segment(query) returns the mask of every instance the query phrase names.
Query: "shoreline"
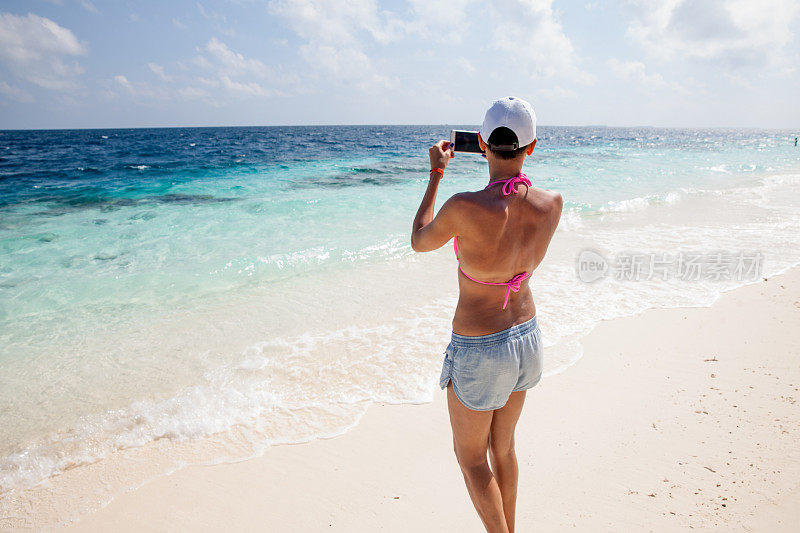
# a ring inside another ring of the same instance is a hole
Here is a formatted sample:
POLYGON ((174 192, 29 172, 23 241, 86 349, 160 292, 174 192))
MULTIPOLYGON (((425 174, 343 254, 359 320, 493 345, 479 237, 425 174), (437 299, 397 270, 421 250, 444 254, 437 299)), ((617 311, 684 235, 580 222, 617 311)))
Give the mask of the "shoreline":
MULTIPOLYGON (((518 519, 521 530, 539 526, 547 530, 579 529, 587 531, 631 529, 708 529, 737 525, 753 531, 788 531, 800 500, 800 453, 791 446, 800 423, 797 400, 800 372, 793 358, 800 352, 800 342, 789 333, 800 325, 800 270, 795 267, 782 274, 723 293, 710 307, 651 309, 634 316, 603 321, 581 340, 585 355, 561 373, 550 376, 529 392, 517 434, 520 480, 518 519)), ((270 448, 257 458, 209 466, 189 466, 116 496, 108 505, 75 521, 68 529, 84 531, 113 528, 125 530, 156 529, 280 528, 364 530, 376 522, 391 531, 442 523, 469 531, 481 531, 480 523, 469 501, 453 454, 444 394, 435 394, 433 404, 372 404, 356 426, 338 437, 270 448)), ((77 485, 74 490, 90 491, 90 487, 77 485)))

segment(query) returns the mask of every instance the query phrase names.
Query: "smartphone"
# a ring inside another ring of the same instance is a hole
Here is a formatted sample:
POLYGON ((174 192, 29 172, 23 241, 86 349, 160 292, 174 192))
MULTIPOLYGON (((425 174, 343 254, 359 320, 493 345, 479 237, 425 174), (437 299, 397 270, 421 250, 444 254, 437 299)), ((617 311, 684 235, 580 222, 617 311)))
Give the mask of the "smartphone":
POLYGON ((481 154, 483 153, 479 145, 478 138, 478 132, 476 131, 452 130, 450 138, 451 145, 455 151, 460 152, 474 153, 481 154))

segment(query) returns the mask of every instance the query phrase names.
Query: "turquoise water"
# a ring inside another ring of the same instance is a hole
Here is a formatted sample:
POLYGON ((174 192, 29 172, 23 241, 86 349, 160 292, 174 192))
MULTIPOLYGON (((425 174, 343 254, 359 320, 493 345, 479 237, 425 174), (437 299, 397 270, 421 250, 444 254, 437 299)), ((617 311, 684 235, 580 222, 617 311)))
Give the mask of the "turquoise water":
MULTIPOLYGON (((427 169, 425 146, 448 132, 442 127, 247 128, 41 132, 5 132, 0 138, 3 145, 0 234, 3 257, 0 337, 5 343, 26 345, 31 342, 29 328, 49 328, 66 320, 83 323, 99 312, 115 314, 115 320, 126 320, 139 314, 181 308, 239 289, 361 261, 386 259, 410 252, 407 245, 408 220, 418 204, 417 192, 427 169)), ((534 160, 527 170, 541 187, 559 189, 567 200, 567 210, 582 215, 625 208, 624 201, 664 201, 671 191, 694 188, 715 189, 745 183, 749 175, 794 168, 798 157, 786 134, 772 132, 640 130, 597 128, 543 128, 534 160)), ((486 167, 481 158, 464 154, 453 162, 440 194, 481 187, 486 167)))
MULTIPOLYGON (((414 254, 409 247, 409 230, 427 180, 427 147, 450 133, 448 126, 374 126, 364 127, 218 128, 0 132, 0 492, 32 486, 68 468, 89 464, 120 449, 142 446, 159 439, 195 440, 239 428, 253 447, 335 434, 354 424, 370 402, 428 402, 433 394, 455 300, 455 264, 448 249, 431 254, 414 254)), ((552 248, 533 285, 549 353, 549 373, 561 371, 580 355, 579 338, 599 320, 656 307, 705 304, 737 283, 580 284, 573 271, 577 252, 587 247, 603 251, 758 250, 766 254, 766 275, 797 263, 799 153, 790 132, 770 131, 542 127, 534 155, 524 168, 536 186, 561 191, 566 209, 552 248)), ((437 205, 456 191, 480 189, 487 182, 486 163, 479 156, 459 154, 448 168, 437 205)))

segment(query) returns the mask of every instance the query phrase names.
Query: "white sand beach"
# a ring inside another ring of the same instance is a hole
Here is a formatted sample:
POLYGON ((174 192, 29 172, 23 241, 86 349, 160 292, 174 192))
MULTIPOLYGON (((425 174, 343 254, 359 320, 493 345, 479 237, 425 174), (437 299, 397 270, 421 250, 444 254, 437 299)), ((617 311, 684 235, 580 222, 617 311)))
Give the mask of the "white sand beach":
MULTIPOLYGON (((547 378, 529 392, 517 433, 520 479, 518 531, 535 531, 795 531, 800 520, 800 363, 800 268, 724 294, 711 308, 651 310, 638 316, 601 323, 584 341, 584 357, 563 373, 547 378)), ((101 510, 85 514, 66 528, 75 531, 259 530, 266 531, 482 531, 482 526, 470 503, 453 454, 444 391, 431 405, 373 405, 355 428, 336 438, 270 448, 260 458, 215 466, 191 466, 120 495, 101 510)), ((41 525, 34 507, 26 517, 4 517, 3 528, 41 525)), ((91 487, 75 483, 70 490, 90 492, 91 487)))

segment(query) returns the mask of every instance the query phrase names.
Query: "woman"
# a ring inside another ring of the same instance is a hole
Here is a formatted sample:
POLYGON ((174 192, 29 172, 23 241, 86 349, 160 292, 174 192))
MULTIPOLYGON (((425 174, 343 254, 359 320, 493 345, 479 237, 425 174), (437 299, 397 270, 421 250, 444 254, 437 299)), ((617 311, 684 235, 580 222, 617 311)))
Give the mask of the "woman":
POLYGON ((488 532, 514 532, 518 470, 514 444, 515 426, 520 415, 527 390, 538 382, 542 373, 542 349, 534 302, 529 286, 530 275, 543 259, 560 217, 563 201, 558 193, 536 188, 521 171, 526 157, 532 155, 536 142, 536 117, 530 104, 518 98, 509 97, 495 101, 486 114, 478 141, 488 160, 489 184, 481 191, 458 193, 448 199, 434 218, 434 205, 439 182, 454 152, 447 141, 439 141, 429 150, 431 166, 430 181, 414 221, 411 239, 412 248, 419 252, 436 250, 453 238, 456 258, 459 262, 459 298, 453 321, 452 337, 446 353, 439 386, 446 389, 455 452, 473 503, 488 532), (491 462, 491 470, 487 461, 487 451, 491 462))

